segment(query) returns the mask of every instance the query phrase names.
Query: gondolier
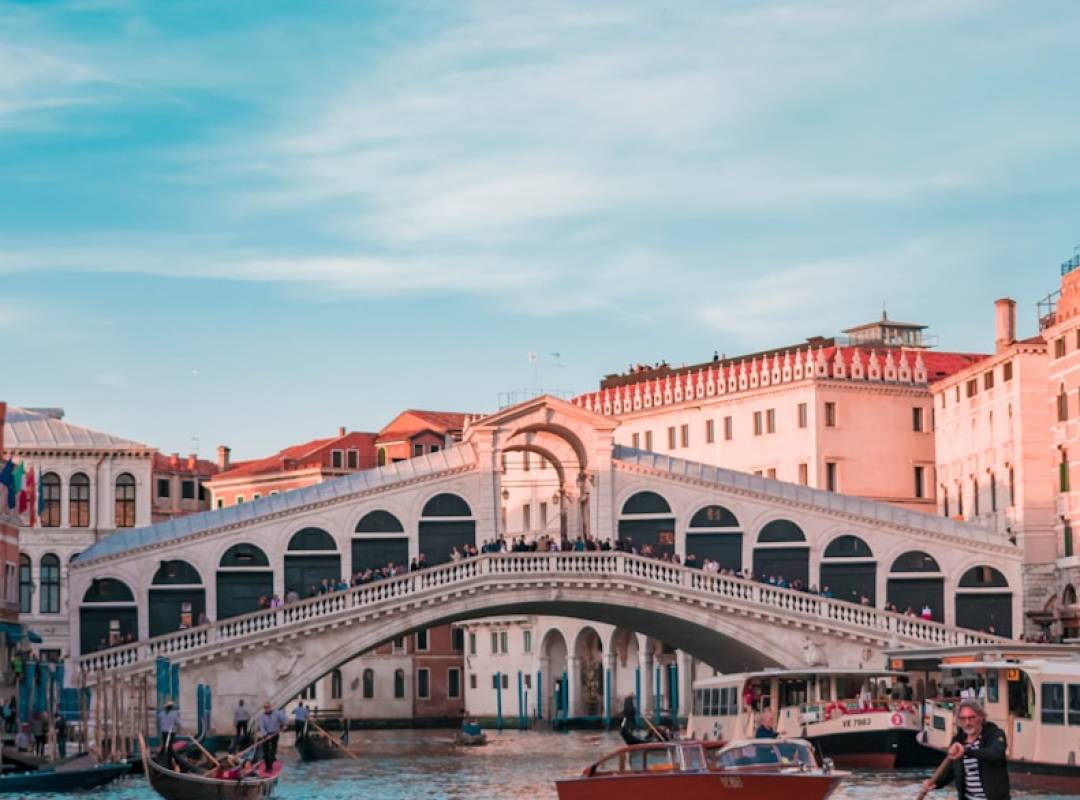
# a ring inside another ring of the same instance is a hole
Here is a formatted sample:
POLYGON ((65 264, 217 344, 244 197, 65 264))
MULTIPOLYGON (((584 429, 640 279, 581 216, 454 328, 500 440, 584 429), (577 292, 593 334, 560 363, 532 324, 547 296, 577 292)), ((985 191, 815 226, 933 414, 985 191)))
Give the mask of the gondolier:
POLYGON ((171 766, 173 762, 172 744, 180 728, 180 715, 172 700, 166 700, 163 710, 159 714, 159 724, 161 743, 159 757, 163 759, 166 764, 171 766))
POLYGON ((234 713, 234 720, 236 735, 236 748, 239 749, 246 743, 249 731, 249 727, 251 716, 250 710, 245 705, 243 699, 240 699, 234 713))
POLYGON ((294 711, 294 731, 297 739, 304 738, 307 734, 307 725, 309 710, 301 700, 294 711))
POLYGON ((964 699, 959 704, 957 711, 958 732, 954 737, 947 752, 947 757, 952 761, 951 769, 946 768, 937 780, 927 780, 922 787, 926 790, 941 788, 951 783, 955 783, 960 800, 1010 800, 1010 789, 1006 758, 1007 746, 1005 733, 992 722, 988 721, 986 712, 980 703, 973 699, 964 699))
POLYGON ((263 703, 263 711, 258 717, 256 723, 259 738, 267 738, 263 745, 263 757, 267 771, 272 771, 278 746, 281 730, 288 725, 287 716, 279 709, 274 709, 269 701, 263 703))

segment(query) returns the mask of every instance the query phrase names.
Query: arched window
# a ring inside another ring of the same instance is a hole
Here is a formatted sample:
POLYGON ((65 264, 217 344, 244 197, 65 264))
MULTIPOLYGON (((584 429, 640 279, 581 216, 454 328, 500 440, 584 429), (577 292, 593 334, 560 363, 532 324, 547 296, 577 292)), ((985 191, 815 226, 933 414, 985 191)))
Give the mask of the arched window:
POLYGON ((1057 398, 1057 417, 1058 421, 1067 421, 1068 417, 1068 395, 1064 383, 1061 383, 1059 387, 1059 392, 1057 398))
POLYGON ((396 516, 384 510, 375 510, 368 513, 360 520, 355 529, 355 533, 391 533, 404 532, 404 528, 396 516))
POLYGON ((670 505, 661 495, 650 491, 643 491, 635 494, 627 500, 622 509, 622 514, 626 515, 639 514, 664 514, 671 513, 670 505))
POLYGON ((856 535, 841 535, 832 541, 825 549, 823 558, 873 558, 873 554, 866 542, 856 535))
POLYGON ((152 580, 152 585, 196 585, 201 584, 201 577, 197 569, 187 562, 182 560, 162 560, 159 567, 152 580))
POLYGON ((937 561, 933 557, 926 553, 921 551, 909 551, 898 557, 893 563, 891 568, 891 572, 939 572, 941 571, 937 561))
POLYGON ((273 593, 273 574, 267 554, 257 546, 249 543, 241 543, 229 547, 222 556, 216 576, 217 618, 221 620, 259 609, 264 597, 268 603, 273 593))
POLYGON ((136 481, 129 473, 123 473, 117 477, 115 484, 115 514, 114 523, 117 528, 135 527, 136 521, 136 481))
POLYGON ((960 577, 959 588, 995 588, 1008 587, 1008 581, 1000 571, 987 565, 979 565, 968 570, 960 577))
POLYGON ((220 567, 229 568, 256 567, 269 567, 270 563, 268 558, 264 551, 257 546, 245 543, 231 546, 223 555, 220 562, 220 567))
POLYGON ((336 550, 336 544, 330 534, 320 528, 308 527, 297 532, 290 538, 288 549, 301 551, 336 550))
POLYGON ((40 518, 42 527, 61 527, 61 480, 57 474, 50 472, 42 476, 41 483, 42 496, 41 501, 42 506, 40 518))
POLYGON ((467 517, 473 516, 470 507, 461 497, 453 494, 443 493, 431 498, 425 505, 422 512, 422 517, 452 517, 456 516, 467 517))
POLYGON ((84 596, 79 611, 80 649, 83 654, 106 648, 138 641, 138 611, 131 588, 122 581, 114 578, 93 579, 84 596))
POLYGON ((362 694, 364 699, 370 699, 374 698, 374 671, 370 668, 368 668, 363 671, 362 680, 362 694))
POLYGON ((774 520, 763 527, 758 537, 758 543, 801 542, 805 542, 805 535, 799 526, 790 520, 774 520))
POLYGON ((50 554, 43 555, 40 566, 40 609, 41 613, 60 613, 60 561, 56 554, 50 554))
POLYGON ((1064 589, 1062 597, 1062 606, 1070 606, 1077 605, 1077 591, 1073 585, 1069 584, 1064 589))
POLYGON ((405 674, 403 669, 396 669, 394 675, 394 697, 397 699, 401 699, 405 697, 405 674))
POLYGON ((93 579, 83 598, 83 603, 111 603, 134 602, 134 596, 130 588, 121 580, 110 578, 93 579))
POLYGON ((90 527, 90 480, 84 473, 77 473, 69 480, 69 527, 90 527))
POLYGON ((690 524, 690 528, 700 528, 739 527, 738 520, 732 512, 722 506, 711 505, 697 511, 692 518, 690 524))
POLYGON ((334 669, 331 674, 331 699, 338 700, 342 698, 342 674, 340 669, 334 669))
POLYGON ((31 613, 32 609, 32 594, 33 588, 31 572, 31 563, 30 559, 27 555, 23 554, 19 556, 19 581, 20 613, 27 614, 31 613))

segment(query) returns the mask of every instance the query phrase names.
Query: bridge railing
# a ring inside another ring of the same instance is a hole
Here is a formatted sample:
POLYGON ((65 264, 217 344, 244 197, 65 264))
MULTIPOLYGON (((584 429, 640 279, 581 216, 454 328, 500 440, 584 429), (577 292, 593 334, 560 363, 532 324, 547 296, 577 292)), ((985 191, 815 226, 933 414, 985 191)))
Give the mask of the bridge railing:
POLYGON ((174 656, 243 640, 264 632, 317 620, 348 615, 354 610, 495 577, 588 575, 593 577, 626 578, 654 586, 719 597, 744 606, 822 620, 932 646, 960 646, 1005 641, 997 637, 845 601, 665 562, 615 551, 587 552, 509 553, 487 554, 323 595, 271 609, 262 610, 154 638, 144 642, 123 645, 79 657, 78 666, 84 672, 91 673, 136 667, 148 668, 156 656, 174 656))

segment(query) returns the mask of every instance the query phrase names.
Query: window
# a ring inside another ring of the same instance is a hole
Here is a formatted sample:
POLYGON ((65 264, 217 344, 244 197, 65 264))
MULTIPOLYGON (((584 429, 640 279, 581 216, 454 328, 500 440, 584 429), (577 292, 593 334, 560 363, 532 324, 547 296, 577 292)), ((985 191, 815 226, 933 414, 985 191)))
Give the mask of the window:
POLYGON ((429 648, 428 631, 426 630, 417 631, 415 635, 415 646, 417 651, 427 651, 429 648))
POLYGON ((1041 687, 1041 719, 1043 724, 1063 725, 1065 721, 1064 704, 1064 684, 1058 683, 1044 683, 1041 687))
POLYGON ((42 500, 41 526, 46 527, 59 527, 61 523, 61 482, 59 476, 54 473, 47 473, 41 478, 42 500))
POLYGON ((645 450, 649 451, 653 451, 653 440, 652 431, 645 431, 645 450))
POLYGON ((60 613, 60 560, 55 554, 47 554, 42 557, 40 568, 40 613, 60 613))
POLYGON ((1061 383, 1057 397, 1057 420, 1060 422, 1068 420, 1068 396, 1064 384, 1061 383))
POLYGON ((631 446, 635 449, 640 449, 640 433, 634 432, 631 437, 631 446))
POLYGON ((460 668, 448 668, 447 677, 447 698, 460 698, 461 694, 461 689, 460 668))
POLYGON ((974 397, 977 393, 978 389, 977 384, 977 379, 974 378, 967 381, 966 386, 966 397, 970 398, 974 397))
POLYGON ((532 653, 532 632, 526 629, 523 633, 523 653, 532 653))
POLYGON ((667 427, 668 443, 668 449, 673 451, 676 447, 676 430, 674 426, 667 427))
POLYGON ((32 609, 32 592, 33 588, 31 576, 31 562, 28 556, 22 554, 19 558, 19 591, 20 613, 27 614, 31 613, 32 609))
POLYGON ((501 652, 504 654, 508 653, 508 632, 502 631, 499 635, 501 652))
POLYGON ((959 384, 957 384, 955 388, 955 398, 956 402, 959 402, 961 398, 961 390, 959 384))
POLYGON ((423 444, 418 444, 414 443, 412 447, 412 456, 415 457, 423 455, 423 444))
POLYGON ((712 418, 705 421, 705 435, 706 443, 711 444, 715 442, 715 422, 712 418))
POLYGON ((914 497, 919 499, 924 498, 924 478, 925 468, 922 466, 914 466, 914 497))
POLYGON ((417 697, 420 699, 430 699, 430 670, 426 668, 422 668, 417 670, 417 697))
POLYGON ((804 463, 800 463, 798 466, 798 480, 801 485, 808 485, 808 464, 804 463))
POLYGON ((991 512, 997 512, 997 491, 996 476, 991 472, 989 478, 991 512))
POLYGON ((499 645, 498 634, 495 630, 490 633, 490 650, 492 654, 498 654, 499 650, 499 645))
POLYGON ((766 412, 766 433, 774 433, 776 429, 776 418, 775 409, 768 409, 766 412))
POLYGON ((394 639, 392 644, 393 650, 398 651, 405 651, 405 636, 394 639))
POLYGON ((836 402, 825 402, 825 427, 836 427, 836 402))
POLYGON ((1066 354, 1066 342, 1063 336, 1055 340, 1054 345, 1054 352, 1055 358, 1063 358, 1066 354))
POLYGON ((545 500, 539 503, 539 526, 541 530, 545 529, 547 525, 548 515, 548 504, 545 500))
POLYGON ((531 504, 524 504, 522 508, 522 529, 525 531, 531 531, 531 504))
POLYGON ((478 688, 477 677, 475 673, 470 673, 469 679, 470 689, 475 690, 478 688))
POLYGON ((1005 362, 1002 366, 1002 380, 1006 382, 1012 380, 1013 374, 1013 366, 1011 361, 1009 362, 1005 362))
POLYGON ((331 467, 335 469, 341 469, 343 466, 343 451, 336 449, 331 451, 331 467))
POLYGON ((441 445, 433 444, 429 446, 429 453, 435 453, 437 452, 441 449, 440 446, 441 445))
POLYGON ((802 429, 806 428, 808 424, 808 404, 804 402, 798 404, 797 411, 798 427, 802 429))
POLYGON ((963 489, 963 486, 961 482, 957 482, 957 512, 960 517, 964 517, 963 489))
MULTIPOLYGON (((201 502, 205 501, 206 497, 206 490, 204 485, 200 482, 198 482, 198 489, 197 493, 198 499, 201 502)), ((271 492, 271 494, 275 494, 277 492, 271 492)))
POLYGON ((972 479, 972 506, 973 516, 977 517, 980 513, 980 503, 978 479, 973 476, 972 479))
POLYGON ((1010 467, 1008 472, 1009 492, 1009 505, 1016 505, 1015 494, 1015 475, 1014 468, 1010 467))
POLYGON ((727 415, 724 419, 724 439, 729 441, 733 439, 733 418, 727 415))
POLYGON ((523 471, 530 471, 531 467, 531 461, 530 454, 527 450, 522 453, 522 467, 523 471))
POLYGON ((338 700, 342 698, 342 674, 340 669, 334 669, 331 674, 331 699, 338 700))
POLYGON ((826 489, 833 492, 837 491, 837 466, 836 462, 826 462, 826 489))
POLYGON ((354 449, 347 450, 347 468, 354 470, 358 468, 358 450, 354 449))
POLYGON ((196 482, 194 480, 186 479, 181 482, 181 499, 186 500, 195 500, 195 486, 196 482))
POLYGON ((216 499, 216 508, 220 509, 224 507, 224 499, 220 497, 216 499))
POLYGON ((508 674, 504 673, 501 675, 502 689, 507 690, 509 687, 509 678, 508 674))
POLYGON ((303 700, 316 700, 316 684, 313 683, 309 685, 300 693, 299 698, 303 700))
POLYGON ((69 527, 89 527, 90 521, 90 486, 89 479, 84 473, 76 473, 69 481, 69 527))
POLYGON ((395 699, 403 699, 405 696, 405 677, 404 670, 400 669, 396 669, 394 675, 394 695, 395 699))
POLYGON ((362 690, 363 698, 368 699, 372 699, 374 696, 374 671, 368 668, 363 671, 362 678, 362 690))
POLYGON ((1068 724, 1071 726, 1080 726, 1080 684, 1068 684, 1068 724))
POLYGON ((532 683, 530 674, 523 675, 524 688, 528 690, 532 690, 532 683))
POLYGON ((777 476, 777 472, 776 468, 768 468, 766 472, 766 477, 775 480, 777 476))
POLYGON ((763 416, 761 411, 756 411, 753 415, 753 436, 761 436, 763 432, 763 416))
POLYGON ((949 498, 948 491, 947 487, 943 486, 941 488, 943 514, 944 518, 949 516, 949 498))
POLYGON ((255 492, 253 495, 252 500, 255 501, 261 498, 261 496, 262 496, 260 492, 255 492))
POLYGON ((461 628, 452 628, 451 633, 451 643, 452 649, 456 652, 464 652, 464 630, 461 628))
POLYGON ((683 424, 680 428, 680 441, 681 447, 685 448, 689 446, 689 424, 683 424))
POLYGON ((243 504, 245 501, 245 497, 242 495, 237 495, 235 499, 235 503, 236 505, 243 504))
POLYGON ((170 497, 170 480, 167 478, 158 478, 156 482, 157 486, 157 497, 159 498, 166 499, 170 497))
POLYGON ((477 653, 477 638, 475 633, 469 633, 469 654, 475 656, 477 653))
POLYGON ((988 390, 994 387, 994 374, 992 370, 984 373, 983 380, 983 389, 988 390))
POLYGON ((114 526, 118 528, 125 527, 134 527, 136 523, 136 488, 135 479, 128 473, 123 473, 117 477, 115 484, 115 511, 114 526))
POLYGON ((924 432, 924 410, 920 407, 912 407, 912 428, 914 432, 924 432))
POLYGON ((1059 465, 1059 489, 1062 493, 1070 491, 1069 468, 1068 455, 1066 450, 1061 449, 1061 457, 1059 465))

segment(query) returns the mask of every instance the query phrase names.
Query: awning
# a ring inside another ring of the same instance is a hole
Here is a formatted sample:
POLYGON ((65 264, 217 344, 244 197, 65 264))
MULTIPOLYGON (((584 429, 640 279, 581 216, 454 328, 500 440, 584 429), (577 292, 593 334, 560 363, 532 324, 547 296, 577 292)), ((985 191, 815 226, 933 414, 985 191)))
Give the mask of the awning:
POLYGON ((35 644, 41 644, 43 640, 39 634, 32 630, 27 630, 26 634, 29 642, 35 644))
POLYGON ((6 622, 0 622, 0 632, 6 635, 10 641, 15 642, 21 641, 23 634, 22 626, 16 623, 6 622))

